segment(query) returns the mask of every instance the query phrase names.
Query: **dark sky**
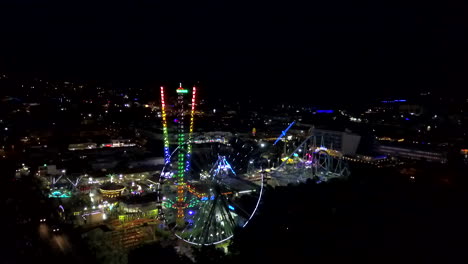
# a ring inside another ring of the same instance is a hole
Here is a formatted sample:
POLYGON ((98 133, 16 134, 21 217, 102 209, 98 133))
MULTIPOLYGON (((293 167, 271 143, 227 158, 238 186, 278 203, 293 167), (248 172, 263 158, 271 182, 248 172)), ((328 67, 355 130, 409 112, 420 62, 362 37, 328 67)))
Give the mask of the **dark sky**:
POLYGON ((360 1, 338 0, 306 1, 191 1, 183 2, 171 0, 85 1, 66 0, 58 1, 2 0, 0 6, 0 68, 9 72, 45 75, 56 78, 94 79, 125 83, 146 84, 156 83, 160 80, 179 81, 201 81, 212 93, 260 96, 267 94, 277 94, 281 97, 302 100, 347 100, 360 97, 370 98, 425 89, 454 92, 461 89, 467 90, 467 53, 468 47, 467 28, 468 6, 462 1, 360 1), (282 90, 282 94, 273 91, 282 90))

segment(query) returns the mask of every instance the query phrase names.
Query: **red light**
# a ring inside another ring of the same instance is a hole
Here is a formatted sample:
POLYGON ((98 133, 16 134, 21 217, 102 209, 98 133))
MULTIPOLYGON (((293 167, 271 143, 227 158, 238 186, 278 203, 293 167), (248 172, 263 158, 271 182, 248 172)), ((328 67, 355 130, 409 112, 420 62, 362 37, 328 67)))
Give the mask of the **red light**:
POLYGON ((112 147, 112 145, 110 144, 106 144, 105 147, 112 147))

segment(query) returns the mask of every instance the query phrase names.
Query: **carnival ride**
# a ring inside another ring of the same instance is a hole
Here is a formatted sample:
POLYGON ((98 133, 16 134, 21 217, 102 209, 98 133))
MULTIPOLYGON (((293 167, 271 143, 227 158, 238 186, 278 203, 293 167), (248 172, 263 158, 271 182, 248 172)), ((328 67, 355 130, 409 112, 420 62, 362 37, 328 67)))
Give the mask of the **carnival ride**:
POLYGON ((295 121, 293 121, 285 130, 281 132, 281 134, 276 140, 273 145, 276 145, 285 135, 286 137, 286 134, 289 130, 295 123, 295 121))
POLYGON ((81 177, 73 177, 69 175, 67 176, 63 171, 62 174, 48 177, 49 187, 49 192, 48 197, 51 198, 69 198, 72 196, 73 192, 76 188, 81 179, 81 177))
POLYGON ((158 201, 160 205, 159 218, 165 223, 165 227, 174 232, 175 236, 193 245, 209 245, 222 243, 232 238, 235 227, 244 227, 254 215, 259 204, 263 190, 263 178, 259 183, 254 183, 239 175, 236 171, 242 171, 246 168, 252 148, 246 144, 240 144, 238 149, 228 144, 221 144, 216 142, 197 145, 197 150, 192 154, 192 138, 195 103, 195 87, 192 94, 189 132, 184 131, 184 116, 188 115, 184 110, 184 97, 189 91, 181 87, 176 90, 178 94, 178 110, 175 111, 177 123, 177 146, 170 154, 169 147, 167 117, 168 113, 165 107, 164 88, 161 86, 161 92, 164 144, 165 165, 161 173, 158 194, 158 201))
MULTIPOLYGON (((169 177, 161 177, 160 190, 161 205, 160 216, 169 228, 174 231, 177 237, 195 245, 202 245, 219 244, 231 238, 236 227, 244 227, 255 213, 263 192, 263 178, 254 183, 238 175, 234 168, 239 167, 228 162, 228 157, 233 155, 218 155, 214 164, 207 159, 203 162, 198 162, 194 167, 198 168, 199 179, 192 174, 192 179, 187 179, 184 185, 184 198, 183 203, 184 217, 182 222, 178 220, 178 189, 172 184, 177 180, 170 176, 170 171, 175 169, 169 164, 165 167, 162 174, 169 177), (212 163, 211 169, 206 167, 212 163), (198 167, 204 163, 205 167, 198 167)), ((175 153, 181 150, 177 148, 173 153, 172 157, 179 157, 175 153)))
POLYGON ((349 176, 350 173, 347 162, 343 158, 340 152, 324 145, 324 137, 319 137, 321 143, 317 144, 318 137, 312 134, 296 146, 293 146, 293 150, 288 153, 283 153, 282 162, 277 168, 274 168, 271 174, 272 179, 269 183, 274 186, 277 185, 285 185, 291 183, 296 183, 303 182, 308 179, 315 179, 318 183, 327 181, 333 178, 340 178, 349 176))

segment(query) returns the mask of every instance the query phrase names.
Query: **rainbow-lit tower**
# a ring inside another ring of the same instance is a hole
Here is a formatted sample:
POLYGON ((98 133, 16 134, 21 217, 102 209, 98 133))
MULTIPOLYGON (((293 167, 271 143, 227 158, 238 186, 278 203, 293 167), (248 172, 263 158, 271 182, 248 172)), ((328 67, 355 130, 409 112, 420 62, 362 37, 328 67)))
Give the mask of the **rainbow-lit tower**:
POLYGON ((161 104, 162 114, 163 132, 164 148, 164 152, 165 164, 168 164, 170 161, 169 142, 168 133, 167 123, 166 110, 165 98, 164 91, 164 87, 162 86, 160 87, 161 97, 161 104))
MULTIPOLYGON (((177 108, 175 121, 177 124, 177 150, 177 160, 175 163, 177 167, 177 172, 175 178, 175 183, 177 186, 177 197, 174 206, 177 210, 177 216, 178 222, 183 221, 184 214, 184 210, 187 206, 186 201, 186 186, 185 177, 190 168, 190 164, 192 148, 191 144, 192 138, 194 118, 196 92, 196 88, 193 86, 192 94, 189 130, 187 134, 185 125, 184 127, 186 113, 185 106, 186 102, 185 98, 190 91, 182 87, 181 83, 178 89, 176 89, 177 97, 177 108)), ((161 87, 162 118, 163 124, 164 150, 165 162, 166 164, 170 163, 171 159, 169 148, 169 135, 168 130, 164 94, 164 88, 161 87)))
POLYGON ((184 116, 185 116, 184 109, 184 98, 188 91, 187 89, 182 88, 182 84, 180 84, 180 87, 176 89, 177 95, 178 110, 177 113, 177 124, 178 122, 177 131, 178 150, 177 163, 177 169, 176 180, 175 182, 177 186, 177 199, 176 203, 177 211, 177 219, 183 219, 184 215, 184 211, 185 205, 184 203, 185 199, 185 171, 184 167, 185 165, 186 149, 187 147, 185 143, 184 116))

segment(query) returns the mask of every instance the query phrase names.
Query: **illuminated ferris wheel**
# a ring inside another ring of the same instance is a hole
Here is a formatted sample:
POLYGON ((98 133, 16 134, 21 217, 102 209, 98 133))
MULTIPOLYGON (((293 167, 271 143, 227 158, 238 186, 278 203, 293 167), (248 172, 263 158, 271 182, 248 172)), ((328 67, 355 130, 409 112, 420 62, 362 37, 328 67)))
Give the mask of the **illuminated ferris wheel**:
MULTIPOLYGON (((167 227, 173 231, 177 237, 191 244, 198 245, 207 245, 218 244, 228 240, 234 235, 234 230, 238 227, 244 227, 255 214, 263 193, 263 178, 255 183, 249 182, 238 175, 234 169, 235 165, 229 163, 228 156, 218 155, 210 169, 202 170, 196 180, 188 180, 183 185, 183 197, 182 204, 177 204, 178 190, 179 184, 175 184, 174 169, 169 163, 163 170, 160 182, 160 193, 161 211, 160 215, 167 227), (183 219, 178 218, 178 211, 181 206, 183 211, 183 219)), ((176 149, 170 157, 176 157, 180 149, 176 149)), ((205 164, 210 164, 207 160, 205 164)))
POLYGON ((210 245, 222 243, 233 237, 236 227, 244 227, 254 215, 260 202, 263 191, 263 177, 255 182, 250 181, 237 173, 246 168, 253 148, 236 140, 237 144, 205 143, 192 147, 193 116, 195 104, 195 88, 193 89, 189 131, 185 132, 183 124, 185 112, 183 110, 184 97, 188 90, 181 88, 177 89, 179 108, 177 112, 178 126, 177 147, 169 153, 169 141, 163 88, 161 88, 164 139, 165 165, 161 173, 158 194, 158 201, 161 205, 159 216, 164 221, 166 228, 170 229, 179 238, 193 245, 210 245))

